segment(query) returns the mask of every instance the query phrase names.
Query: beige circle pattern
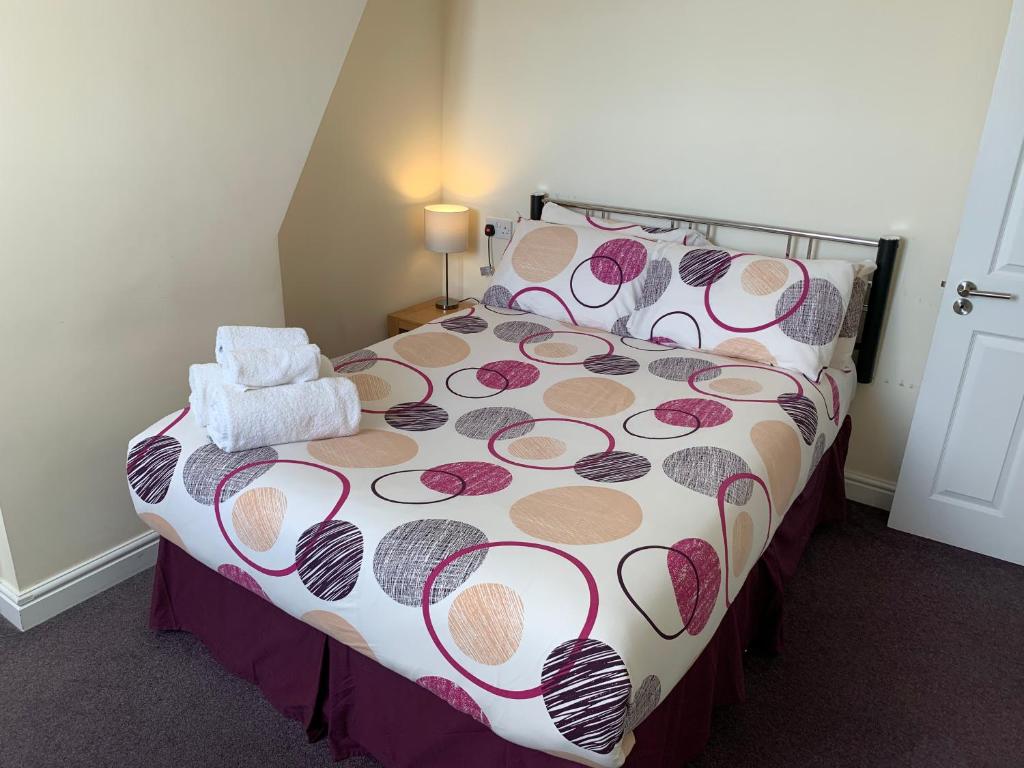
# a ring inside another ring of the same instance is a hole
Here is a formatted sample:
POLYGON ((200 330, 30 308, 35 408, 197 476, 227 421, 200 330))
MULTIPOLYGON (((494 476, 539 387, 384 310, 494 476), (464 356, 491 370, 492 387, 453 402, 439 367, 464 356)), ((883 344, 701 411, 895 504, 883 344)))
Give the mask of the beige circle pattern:
POLYGON ((448 619, 450 633, 457 646, 468 656, 479 663, 489 665, 499 665, 508 661, 518 649, 522 635, 524 620, 523 601, 515 590, 501 583, 482 583, 471 586, 456 597, 449 612, 448 619))
POLYGON ((346 646, 372 659, 376 658, 372 649, 361 633, 349 622, 338 614, 329 611, 315 610, 303 614, 301 619, 346 646))
POLYGON ((390 383, 385 379, 377 375, 365 373, 354 373, 352 374, 345 374, 345 377, 351 380, 355 385, 360 397, 361 401, 379 401, 387 398, 390 394, 392 389, 390 383))
POLYGON ((238 497, 232 509, 232 522, 236 533, 243 544, 255 551, 264 552, 270 549, 278 539, 287 507, 287 497, 281 490, 271 487, 258 487, 247 490, 238 497))
POLYGON ((394 350, 403 359, 414 365, 429 368, 445 367, 456 363, 466 358, 470 353, 470 345, 457 334, 442 332, 423 332, 404 335, 394 342, 394 350))
POLYGON ((633 404, 635 396, 631 389, 614 380, 600 377, 576 377, 557 382, 547 389, 543 396, 543 402, 553 411, 568 417, 589 418, 608 416, 622 412, 633 404))
POLYGON ((740 378, 721 378, 710 382, 707 386, 714 390, 723 394, 738 396, 744 396, 754 394, 762 391, 763 385, 753 380, 740 378))
POLYGON ((642 522, 643 514, 640 505, 628 494, 611 488, 588 486, 564 486, 539 491, 517 500, 511 507, 510 514, 513 523, 526 534, 548 542, 571 545, 596 544, 614 541, 628 535, 637 529, 642 522))
POLYGON ((557 359, 568 357, 576 353, 578 349, 576 345, 564 342, 559 342, 549 341, 536 344, 530 351, 535 356, 557 359))
POLYGON ((744 510, 740 510, 733 524, 730 551, 732 562, 732 572, 735 577, 739 577, 746 567, 751 555, 753 543, 753 522, 751 516, 744 510))
POLYGON ((567 448, 566 444, 557 438, 538 436, 528 436, 514 440, 508 447, 508 452, 517 458, 525 460, 540 460, 556 458, 564 454, 567 448))
POLYGON ((759 259, 747 265, 741 273, 741 284, 744 290, 752 295, 763 296, 779 291, 786 285, 789 277, 789 270, 784 260, 780 259, 759 259))
POLYGON ((772 495, 773 508, 777 514, 782 515, 788 507, 796 487, 801 466, 801 445, 800 438, 794 428, 785 422, 777 420, 759 422, 752 427, 750 434, 752 442, 765 464, 768 484, 772 495))
POLYGON ((410 436, 387 431, 371 429, 365 429, 355 435, 312 442, 308 443, 308 451, 313 458, 334 466, 352 468, 366 468, 392 466, 403 463, 415 457, 418 452, 418 444, 410 436))
POLYGON ((762 363, 772 365, 776 364, 776 360, 766 346, 756 340, 735 337, 724 340, 711 350, 717 354, 724 356, 751 360, 762 363))
POLYGON ((140 513, 139 516, 143 522, 162 537, 180 548, 187 551, 179 534, 169 522, 161 516, 153 513, 140 513))
POLYGON ((554 278, 568 266, 576 252, 578 241, 577 233, 571 227, 549 226, 536 229, 526 234, 518 244, 512 256, 512 266, 517 275, 527 282, 540 283, 554 278))

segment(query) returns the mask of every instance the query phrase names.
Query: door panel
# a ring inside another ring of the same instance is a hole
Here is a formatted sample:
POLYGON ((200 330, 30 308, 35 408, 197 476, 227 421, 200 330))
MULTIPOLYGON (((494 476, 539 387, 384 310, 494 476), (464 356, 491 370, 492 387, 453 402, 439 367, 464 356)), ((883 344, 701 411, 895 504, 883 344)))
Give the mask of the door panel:
POLYGON ((959 400, 943 445, 932 497, 1001 516, 1000 489, 1005 490, 1007 472, 1019 462, 1019 440, 1021 408, 1024 403, 1024 340, 989 334, 976 334, 972 340, 961 386, 959 400))
POLYGON ((891 527, 1024 564, 1024 183, 1022 167, 1024 148, 1024 0, 1016 0, 1012 11, 1006 40, 939 315, 889 521, 891 527), (1008 293, 1012 299, 969 295, 970 311, 963 315, 952 311, 961 281, 973 281, 980 290, 1008 293))

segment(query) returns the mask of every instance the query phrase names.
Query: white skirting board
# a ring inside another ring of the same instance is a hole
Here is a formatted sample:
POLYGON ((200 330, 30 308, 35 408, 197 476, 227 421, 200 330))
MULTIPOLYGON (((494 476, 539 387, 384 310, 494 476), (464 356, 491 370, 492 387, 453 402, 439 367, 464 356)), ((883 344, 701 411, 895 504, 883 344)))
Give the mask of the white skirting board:
POLYGON ((155 532, 150 531, 21 592, 15 592, 0 582, 0 615, 19 629, 26 631, 155 564, 157 552, 158 537, 155 532))
POLYGON ((845 487, 847 498, 851 500, 887 511, 891 510, 896 485, 888 481, 856 473, 845 472, 845 487))
MULTIPOLYGON (((0 615, 20 629, 26 631, 155 564, 157 551, 158 535, 150 531, 18 594, 0 582, 0 615)), ((846 494, 849 499, 887 511, 891 509, 895 486, 890 482, 850 472, 846 474, 846 494)))

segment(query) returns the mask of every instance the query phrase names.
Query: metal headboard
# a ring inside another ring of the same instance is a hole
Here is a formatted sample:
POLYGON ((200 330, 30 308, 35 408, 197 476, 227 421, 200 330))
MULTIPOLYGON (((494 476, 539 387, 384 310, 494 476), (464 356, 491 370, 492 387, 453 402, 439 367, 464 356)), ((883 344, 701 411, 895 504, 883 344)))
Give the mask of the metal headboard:
POLYGON ((710 237, 713 229, 735 229, 787 236, 785 257, 796 257, 796 248, 800 240, 807 240, 805 258, 813 258, 815 244, 823 241, 869 247, 875 250, 876 270, 871 278, 861 329, 856 345, 856 364, 859 383, 869 383, 873 379, 884 322, 887 303, 901 238, 893 236, 877 238, 867 238, 743 222, 692 215, 554 198, 546 194, 532 194, 530 202, 530 219, 539 221, 544 205, 549 202, 590 213, 615 214, 668 221, 674 227, 686 222, 710 237))

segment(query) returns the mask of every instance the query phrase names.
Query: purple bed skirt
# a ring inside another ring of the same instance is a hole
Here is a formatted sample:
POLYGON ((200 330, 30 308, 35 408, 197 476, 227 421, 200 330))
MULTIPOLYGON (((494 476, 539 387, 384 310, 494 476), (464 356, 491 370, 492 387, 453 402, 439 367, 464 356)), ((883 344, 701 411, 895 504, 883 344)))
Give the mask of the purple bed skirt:
MULTIPOLYGON (((370 754, 388 768, 450 768, 454 765, 482 765, 509 768, 567 768, 574 763, 508 742, 423 688, 292 617, 205 566, 168 541, 161 539, 152 595, 150 626, 158 630, 181 630, 193 633, 228 670, 258 685, 271 704, 285 716, 301 721, 310 741, 326 738, 335 759, 370 754)), ((707 647, 678 684, 635 731, 636 743, 625 764, 629 768, 676 768, 699 754, 708 740, 713 707, 742 701, 744 694, 743 651, 749 648, 770 654, 782 651, 783 584, 792 576, 813 530, 820 523, 841 520, 845 515, 844 467, 852 422, 847 418, 830 450, 826 452, 802 493, 795 499, 770 544, 749 575, 707 647)))

